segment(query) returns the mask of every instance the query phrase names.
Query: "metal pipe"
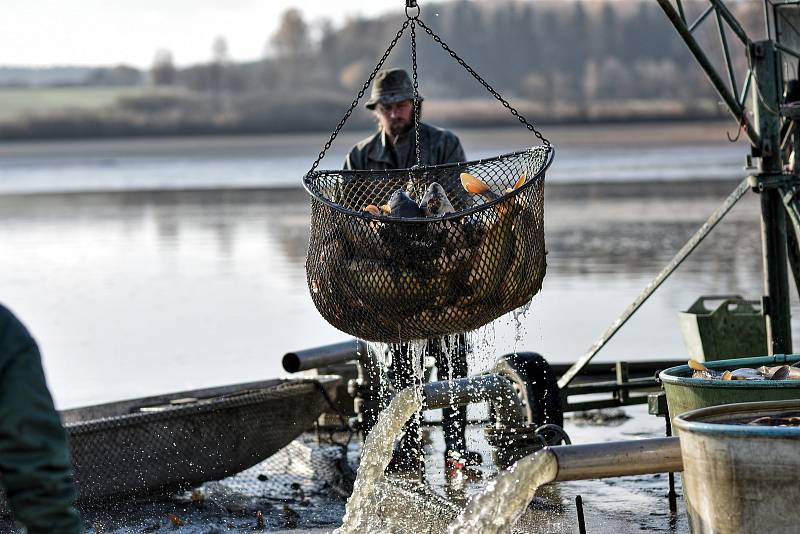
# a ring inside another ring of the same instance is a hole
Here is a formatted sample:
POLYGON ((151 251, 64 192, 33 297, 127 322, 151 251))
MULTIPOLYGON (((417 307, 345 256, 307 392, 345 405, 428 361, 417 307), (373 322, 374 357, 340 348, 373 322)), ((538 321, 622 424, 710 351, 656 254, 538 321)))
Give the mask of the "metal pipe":
POLYGON ((496 414, 498 424, 505 425, 518 425, 525 422, 525 408, 509 380, 497 374, 486 374, 476 376, 447 381, 431 382, 423 386, 424 409, 434 409, 480 402, 488 401, 496 414))
POLYGON ((683 471, 683 466, 679 438, 669 437, 624 441, 548 447, 544 449, 555 456, 558 464, 557 473, 553 481, 580 480, 683 471))
POLYGON ((683 470, 679 438, 657 438, 642 440, 548 447, 518 460, 515 469, 500 472, 494 483, 490 484, 484 492, 471 498, 465 509, 453 524, 450 531, 459 533, 480 531, 480 525, 498 524, 515 514, 521 514, 525 509, 539 487, 550 482, 648 474, 683 470), (511 495, 502 495, 508 488, 513 488, 511 495), (471 520, 479 513, 479 521, 471 520))
POLYGON ((293 373, 323 367, 360 359, 366 355, 368 348, 365 341, 353 339, 349 341, 284 354, 282 361, 283 368, 288 372, 293 373))

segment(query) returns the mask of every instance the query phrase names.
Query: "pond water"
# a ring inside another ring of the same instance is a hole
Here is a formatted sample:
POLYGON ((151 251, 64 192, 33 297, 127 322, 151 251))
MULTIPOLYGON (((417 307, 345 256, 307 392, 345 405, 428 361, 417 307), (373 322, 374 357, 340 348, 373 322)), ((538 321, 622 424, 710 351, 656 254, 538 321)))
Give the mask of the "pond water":
MULTIPOLYGON (((0 301, 13 309, 35 334, 41 346, 49 383, 59 408, 282 376, 280 361, 285 352, 346 340, 348 336, 327 324, 315 310, 306 285, 304 265, 308 237, 309 201, 298 183, 326 135, 15 143, 0 144, 0 301)), ((516 350, 535 350, 554 362, 569 362, 582 355, 673 256, 747 173, 741 168, 747 146, 724 142, 727 123, 552 128, 557 158, 547 178, 545 215, 548 269, 543 288, 519 324, 507 315, 473 335, 472 372, 489 368, 498 355, 516 350)), ((599 355, 597 360, 686 359, 676 314, 704 294, 740 294, 756 300, 762 291, 758 196, 749 193, 599 355)), ((557 498, 569 511, 553 516, 563 532, 574 530, 574 496, 584 495, 590 531, 688 531, 685 518, 667 512, 665 475, 560 484, 557 498)), ((637 406, 616 427, 584 425, 579 419, 567 419, 566 428, 576 443, 661 435, 664 423, 637 406)), ((471 158, 514 150, 532 141, 522 130, 469 131, 459 132, 471 158)), ((335 526, 344 511, 341 501, 302 518, 301 527, 335 526)), ((352 132, 339 141, 323 166, 337 167, 347 146, 364 134, 352 132)), ((471 445, 489 455, 479 428, 470 428, 471 445)), ((162 502, 154 513, 169 530, 166 514, 177 505, 162 502)), ((442 458, 435 453, 427 471, 441 475, 442 458)), ((432 431, 434 447, 442 440, 436 429, 432 431)), ((792 312, 799 308, 793 292, 792 312)), ((141 507, 132 514, 151 513, 141 507)))
MULTIPOLYGON (((269 137, 0 144, 0 299, 20 316, 41 343, 48 378, 59 408, 181 390, 261 379, 281 375, 280 359, 285 352, 347 339, 318 315, 309 296, 304 273, 309 214, 308 196, 296 185, 322 136, 269 137)), ((566 362, 582 355, 732 190, 744 173, 739 166, 747 147, 720 142, 700 142, 691 136, 708 138, 703 127, 632 127, 606 131, 596 128, 563 128, 556 131, 557 160, 548 176, 546 211, 548 269, 543 288, 522 320, 520 332, 510 316, 484 328, 477 343, 474 370, 489 367, 497 355, 517 349, 537 350, 553 361, 566 362)), ((677 272, 605 348, 598 359, 684 358, 685 352, 676 316, 700 295, 736 293, 757 299, 762 291, 757 195, 748 194, 677 272)), ((511 131, 467 132, 462 134, 468 154, 478 156, 516 148, 529 139, 511 131)), ((340 142, 347 147, 358 133, 340 142)))

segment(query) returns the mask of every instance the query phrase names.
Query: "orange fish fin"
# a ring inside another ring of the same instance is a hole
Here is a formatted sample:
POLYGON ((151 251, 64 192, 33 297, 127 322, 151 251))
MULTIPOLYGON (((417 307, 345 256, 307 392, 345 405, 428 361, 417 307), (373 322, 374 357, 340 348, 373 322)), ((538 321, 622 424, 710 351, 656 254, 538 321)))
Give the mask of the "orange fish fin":
POLYGON ((688 362, 688 365, 691 369, 699 371, 708 371, 707 367, 700 362, 694 359, 690 359, 688 362))
POLYGON ((462 185, 466 191, 475 194, 486 194, 490 189, 487 184, 469 173, 461 173, 460 177, 462 185))

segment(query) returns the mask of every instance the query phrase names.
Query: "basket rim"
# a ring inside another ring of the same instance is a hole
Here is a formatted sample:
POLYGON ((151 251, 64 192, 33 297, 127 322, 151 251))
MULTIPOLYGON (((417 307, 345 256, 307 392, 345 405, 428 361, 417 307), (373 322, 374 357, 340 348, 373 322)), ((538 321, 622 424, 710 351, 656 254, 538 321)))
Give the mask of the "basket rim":
POLYGON ((331 169, 327 170, 319 170, 307 173, 303 178, 303 187, 311 197, 337 211, 346 215, 353 216, 369 221, 378 221, 382 222, 420 224, 456 219, 476 213, 514 197, 533 185, 548 169, 554 160, 555 148, 551 145, 537 145, 528 148, 491 157, 467 161, 420 167, 419 169, 443 169, 451 167, 486 163, 543 149, 547 152, 547 159, 533 180, 528 180, 520 187, 495 199, 473 207, 441 216, 431 217, 397 217, 381 215, 373 215, 367 212, 353 210, 342 206, 323 197, 311 189, 309 183, 310 178, 330 173, 373 174, 377 172, 406 172, 418 170, 416 167, 397 169, 377 170, 362 169, 354 170, 331 169))

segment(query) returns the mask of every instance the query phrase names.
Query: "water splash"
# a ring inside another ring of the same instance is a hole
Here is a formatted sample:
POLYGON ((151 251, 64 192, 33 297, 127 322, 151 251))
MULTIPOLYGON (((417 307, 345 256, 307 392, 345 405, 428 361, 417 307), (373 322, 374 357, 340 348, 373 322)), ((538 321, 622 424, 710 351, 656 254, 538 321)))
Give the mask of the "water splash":
POLYGON ((522 459, 510 469, 502 473, 488 486, 484 492, 472 498, 466 507, 450 525, 447 530, 448 534, 497 534, 510 532, 512 526, 525 511, 539 486, 552 481, 556 477, 558 469, 556 457, 550 451, 540 451, 535 454, 522 459))
POLYGON ((532 305, 532 300, 526 303, 522 306, 511 312, 512 318, 514 325, 514 352, 517 352, 518 344, 522 342, 527 333, 523 323, 523 321, 532 305))
POLYGON ((351 534, 381 531, 373 522, 382 520, 373 511, 373 498, 384 478, 384 472, 392 457, 394 443, 407 420, 422 409, 421 393, 412 388, 401 391, 380 415, 376 424, 367 438, 362 451, 361 460, 353 492, 347 504, 342 526, 333 534, 351 534))

